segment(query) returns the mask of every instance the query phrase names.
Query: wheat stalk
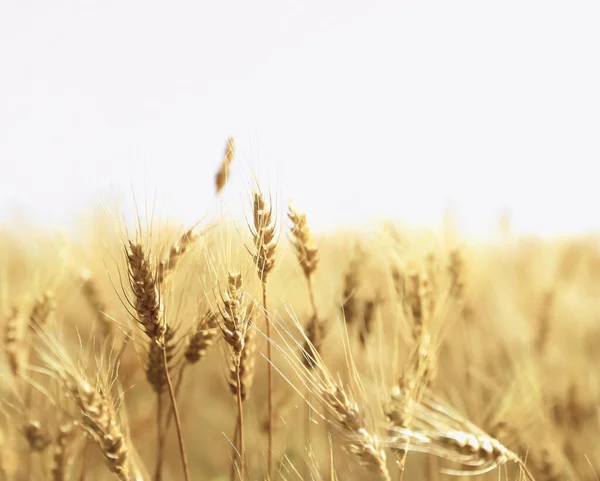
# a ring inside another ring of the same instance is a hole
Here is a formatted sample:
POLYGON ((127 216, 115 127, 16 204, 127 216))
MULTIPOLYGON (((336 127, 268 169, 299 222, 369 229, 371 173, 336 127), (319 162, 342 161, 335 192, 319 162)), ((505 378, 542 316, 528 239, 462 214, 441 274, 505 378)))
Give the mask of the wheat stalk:
POLYGON ((316 355, 320 353, 324 331, 324 323, 320 318, 318 313, 314 296, 313 279, 314 273, 318 265, 318 248, 314 246, 306 215, 296 210, 291 205, 289 206, 288 217, 291 222, 290 233, 292 237, 292 244, 295 250, 297 259, 302 269, 307 285, 312 314, 307 329, 307 340, 303 347, 304 357, 304 361, 307 367, 312 367, 316 355), (312 352, 313 348, 316 352, 312 352))
MULTIPOLYGON (((277 243, 275 236, 275 220, 273 216, 272 206, 267 205, 261 192, 258 190, 254 192, 253 213, 253 224, 249 226, 254 240, 255 250, 253 257, 262 288, 262 301, 266 327, 267 338, 271 340, 271 325, 267 303, 267 280, 275 265, 275 254, 277 243)), ((273 385, 271 343, 267 342, 268 377, 268 476, 272 477, 273 467, 273 425, 274 421, 273 400, 273 385)))
POLYGON ((127 255, 130 286, 134 298, 132 303, 136 316, 136 320, 149 340, 148 360, 146 364, 146 371, 148 380, 157 394, 157 415, 158 441, 159 445, 155 478, 157 481, 161 480, 163 439, 161 416, 161 392, 167 387, 175 420, 181 458, 185 480, 189 481, 189 470, 180 419, 176 403, 174 388, 172 384, 169 372, 169 366, 173 356, 173 341, 174 331, 168 326, 161 299, 160 284, 154 276, 149 259, 142 244, 130 240, 127 255))
POLYGON ((250 382, 252 353, 247 344, 252 339, 249 334, 251 323, 252 304, 247 302, 246 295, 242 287, 242 278, 240 273, 230 273, 228 275, 227 288, 225 293, 221 295, 222 304, 219 308, 222 320, 220 326, 224 339, 229 345, 231 349, 233 367, 230 371, 233 379, 228 380, 233 394, 237 397, 237 415, 236 430, 239 434, 237 450, 239 455, 239 465, 240 479, 243 481, 245 476, 245 456, 243 410, 243 402, 247 394, 246 385, 250 382))

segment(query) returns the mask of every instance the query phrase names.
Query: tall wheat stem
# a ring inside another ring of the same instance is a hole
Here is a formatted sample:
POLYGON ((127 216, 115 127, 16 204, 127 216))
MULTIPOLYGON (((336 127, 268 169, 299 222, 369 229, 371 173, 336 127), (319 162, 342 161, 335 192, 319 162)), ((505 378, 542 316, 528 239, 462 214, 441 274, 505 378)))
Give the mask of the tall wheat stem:
POLYGON ((239 434, 238 441, 238 445, 240 464, 240 480, 244 481, 245 477, 245 453, 244 438, 243 415, 243 409, 241 375, 241 367, 238 363, 237 370, 237 382, 239 387, 237 391, 237 404, 238 409, 237 422, 237 431, 239 434))
POLYGON ((273 464, 273 423, 274 419, 273 402, 272 364, 271 345, 271 331, 270 320, 267 308, 267 289, 266 282, 262 283, 263 306, 265 315, 266 327, 266 332, 268 340, 267 345, 268 377, 268 472, 269 480, 272 476, 273 464))
POLYGON ((158 450, 156 462, 155 474, 154 478, 156 481, 160 481, 162 478, 162 469, 163 457, 164 441, 165 437, 164 435, 164 431, 162 428, 161 418, 162 408, 162 397, 161 393, 157 393, 157 414, 156 421, 157 425, 158 445, 158 450))
POLYGON ((162 348, 163 356, 163 362, 168 389, 173 411, 179 445, 185 481, 190 481, 189 470, 187 456, 183 438, 179 413, 176 403, 174 388, 171 379, 168 369, 168 362, 166 346, 163 342, 162 348))

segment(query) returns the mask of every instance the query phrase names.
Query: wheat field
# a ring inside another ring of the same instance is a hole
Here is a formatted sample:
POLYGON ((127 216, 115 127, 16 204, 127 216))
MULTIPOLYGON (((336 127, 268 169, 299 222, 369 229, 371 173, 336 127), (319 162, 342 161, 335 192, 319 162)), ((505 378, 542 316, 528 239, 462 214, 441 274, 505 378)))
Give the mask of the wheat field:
MULTIPOLYGON (((0 439, 0 480, 397 480, 490 479, 597 480, 600 466, 598 410, 600 323, 600 249, 596 238, 546 239, 505 237, 494 243, 469 243, 450 228, 434 232, 383 223, 358 229, 311 233, 309 217, 296 206, 280 205, 256 183, 249 187, 245 221, 199 215, 198 225, 178 226, 140 214, 138 224, 128 227, 103 212, 91 212, 76 236, 4 227, 0 235, 1 325, 3 333, 0 439)), ((215 178, 216 198, 227 186, 234 149, 231 138, 215 178)))

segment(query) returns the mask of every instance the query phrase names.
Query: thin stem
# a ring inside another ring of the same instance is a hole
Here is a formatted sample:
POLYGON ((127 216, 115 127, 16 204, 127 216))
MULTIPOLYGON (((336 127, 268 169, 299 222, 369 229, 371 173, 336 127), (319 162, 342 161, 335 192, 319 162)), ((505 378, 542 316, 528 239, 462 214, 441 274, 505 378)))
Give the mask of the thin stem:
MULTIPOLYGON (((307 401, 305 435, 305 449, 312 449, 311 428, 311 420, 312 410, 310 390, 307 387, 307 401)), ((312 322, 320 322, 317 311, 313 288, 312 275, 310 274, 306 276, 308 293, 311 307, 313 312, 312 322)), ((310 474, 310 470, 307 464, 306 475, 307 479, 310 474)), ((318 329, 318 326, 314 326, 314 332, 316 333, 318 329)))
POLYGON ((240 363, 238 361, 237 370, 237 386, 238 384, 237 395, 238 411, 237 428, 239 435, 239 443, 238 447, 240 463, 240 480, 244 481, 245 475, 245 452, 244 439, 243 416, 243 404, 242 400, 241 377, 240 373, 241 369, 240 363))
POLYGON ((162 398, 161 393, 157 393, 157 416, 156 423, 157 421, 158 441, 158 450, 154 477, 155 481, 161 481, 162 477, 162 472, 163 454, 164 448, 165 432, 162 427, 161 417, 162 409, 162 398))
POLYGON ((190 481, 189 471, 186 451, 184 444, 179 414, 176 403, 174 390, 168 369, 168 363, 166 347, 164 341, 162 346, 163 356, 163 365, 165 372, 168 388, 170 398, 174 415, 176 426, 181 458, 185 481, 190 481))
MULTIPOLYGON (((303 451, 308 453, 310 449, 312 452, 311 429, 311 398, 310 391, 307 387, 307 391, 306 395, 307 397, 305 423, 305 438, 304 443, 305 443, 303 451)), ((310 479, 310 467, 307 461, 305 464, 305 475, 304 479, 310 479)), ((309 457, 310 460, 310 454, 309 457)))
POLYGON ((266 325, 266 332, 268 340, 267 345, 268 377, 268 479, 271 479, 273 467, 273 394, 272 371, 271 342, 271 331, 270 320, 267 308, 267 291, 266 282, 262 282, 263 303, 266 325))
MULTIPOLYGON (((238 445, 239 429, 239 421, 236 416, 236 421, 234 431, 234 435, 232 444, 235 450, 238 445)), ((232 456, 232 460, 230 468, 230 481, 234 481, 235 477, 235 462, 233 462, 233 458, 235 458, 236 454, 234 451, 234 456, 232 456)))
MULTIPOLYGON (((185 369, 188 364, 184 364, 181 369, 181 371, 175 389, 175 397, 178 398, 179 394, 183 381, 183 377, 185 369)), ((166 415, 165 426, 163 432, 163 437, 167 437, 170 426, 170 424, 173 418, 172 410, 169 410, 166 415)))
MULTIPOLYGON (((23 378, 24 383, 25 397, 25 403, 28 416, 31 416, 32 411, 33 399, 33 384, 25 382, 25 379, 23 378)), ((25 480, 29 480, 31 475, 31 469, 33 462, 32 458, 33 452, 30 444, 28 441, 27 446, 27 460, 25 464, 25 480)), ((27 355, 26 360, 28 365, 32 365, 32 358, 34 353, 33 346, 34 345, 30 345, 27 351, 27 355)))

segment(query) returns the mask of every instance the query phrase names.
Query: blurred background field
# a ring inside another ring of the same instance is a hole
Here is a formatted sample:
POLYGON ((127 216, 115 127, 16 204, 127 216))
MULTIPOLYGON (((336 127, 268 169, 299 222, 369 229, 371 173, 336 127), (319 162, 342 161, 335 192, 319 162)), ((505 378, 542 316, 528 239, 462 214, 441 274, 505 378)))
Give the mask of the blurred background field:
MULTIPOLYGON (((323 365, 354 395, 366 420, 383 444, 391 441, 386 414, 394 387, 410 372, 419 372, 417 379, 456 411, 524 459, 535 479, 595 479, 598 464, 598 377, 599 305, 597 299, 600 259, 597 237, 554 240, 514 237, 508 232, 493 243, 467 242, 448 226, 440 231, 409 229, 384 223, 363 229, 313 234, 320 258, 314 277, 315 302, 326 327, 321 349, 323 365), (428 333, 426 345, 413 336, 415 325, 414 295, 430 308, 421 328, 428 333), (414 345, 427 350, 427 372, 413 370, 414 345), (347 273, 354 271, 355 286, 347 293, 347 273), (370 302, 375 315, 366 315, 370 302), (421 280, 415 292, 414 277, 421 280)), ((144 479, 152 478, 156 455, 156 398, 145 377, 148 346, 126 304, 129 295, 123 233, 108 215, 97 214, 77 236, 5 230, 2 237, 2 304, 6 355, 3 365, 2 459, 5 479, 45 479, 51 474, 59 427, 79 418, 56 376, 30 370, 22 356, 17 376, 11 371, 10 352, 25 353, 30 345, 45 352, 47 343, 29 328, 46 293, 53 307, 43 328, 74 359, 81 358, 82 370, 91 380, 109 368, 126 335, 132 336, 120 364, 113 395, 120 399, 119 419, 128 435, 131 454, 144 479), (42 422, 44 449, 32 453, 30 470, 24 475, 22 461, 30 449, 23 429, 32 421, 42 422), (102 301, 101 313, 86 294, 86 276, 91 276, 102 301), (23 397, 29 383, 35 387, 29 405, 23 397)), ((300 325, 309 328, 311 312, 306 283, 289 240, 290 222, 280 216, 276 267, 269 282, 269 310, 275 327, 273 364, 276 368, 274 402, 276 415, 274 425, 276 479, 329 479, 332 468, 338 479, 379 479, 347 450, 348 438, 313 413, 314 423, 307 429, 306 391, 300 374, 302 337, 300 325), (333 432, 332 445, 325 433, 333 432)), ((220 307, 228 270, 239 271, 253 300, 260 305, 260 285, 251 256, 252 240, 243 221, 224 218, 207 220, 201 236, 182 257, 162 292, 167 321, 177 327, 175 357, 171 370, 174 381, 181 376, 188 339, 205 309, 220 307)), ((230 444, 235 423, 235 400, 227 388, 229 348, 221 338, 198 364, 186 366, 178 401, 193 479, 227 479, 233 457, 230 444)), ((253 378, 245 405, 247 479, 262 479, 266 474, 266 395, 265 324, 258 316, 253 378)), ((92 438, 77 430, 67 446, 66 475, 62 479, 108 479, 112 476, 92 438)), ((440 469, 456 466, 456 459, 409 451, 405 474, 408 479, 447 479, 440 469)), ((146 240, 155 266, 188 228, 157 224, 146 240)), ((165 445, 163 479, 182 479, 176 436, 172 429, 165 445)), ((490 479, 516 479, 519 470, 505 464, 486 476, 490 479)), ((387 447, 387 465, 392 477, 398 476, 397 453, 387 447)), ((46 365, 33 353, 32 367, 46 365)))

